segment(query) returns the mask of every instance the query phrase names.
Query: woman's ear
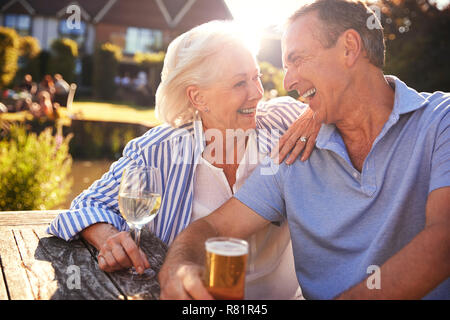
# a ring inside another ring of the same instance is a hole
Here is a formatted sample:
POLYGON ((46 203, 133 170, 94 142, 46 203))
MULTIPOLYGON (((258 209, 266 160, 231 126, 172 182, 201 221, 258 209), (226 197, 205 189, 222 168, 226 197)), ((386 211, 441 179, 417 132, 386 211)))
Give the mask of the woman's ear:
POLYGON ((206 105, 204 97, 201 92, 201 91, 197 86, 191 85, 186 88, 186 94, 189 100, 194 108, 200 111, 204 111, 206 105))

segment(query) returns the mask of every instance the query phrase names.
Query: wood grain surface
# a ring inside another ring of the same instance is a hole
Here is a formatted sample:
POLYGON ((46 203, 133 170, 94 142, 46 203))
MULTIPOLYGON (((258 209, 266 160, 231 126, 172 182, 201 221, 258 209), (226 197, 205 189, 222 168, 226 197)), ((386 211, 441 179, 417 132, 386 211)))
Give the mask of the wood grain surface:
MULTIPOLYGON (((1 266, 0 283, 0 300, 114 300, 137 299, 158 299, 160 288, 156 277, 143 281, 124 272, 107 273, 100 270, 97 261, 97 250, 83 240, 76 240, 68 242, 46 233, 48 223, 56 216, 56 212, 29 212, 21 214, 15 213, 0 213, 0 262, 1 266)), ((144 227, 141 239, 141 247, 148 257, 152 270, 157 274, 164 260, 167 250, 167 246, 144 227)))

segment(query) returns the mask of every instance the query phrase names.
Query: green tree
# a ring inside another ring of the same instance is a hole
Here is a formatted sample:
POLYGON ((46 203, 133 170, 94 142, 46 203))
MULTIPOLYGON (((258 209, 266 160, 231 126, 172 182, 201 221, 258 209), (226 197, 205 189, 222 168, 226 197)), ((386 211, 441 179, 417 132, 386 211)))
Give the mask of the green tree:
POLYGON ((440 9, 436 8, 433 1, 421 0, 400 0, 392 1, 382 0, 377 4, 381 7, 382 17, 381 21, 384 28, 386 40, 386 60, 385 73, 395 75, 419 91, 450 91, 450 16, 450 7, 440 9))
POLYGON ((0 27, 0 87, 5 87, 9 85, 15 77, 18 68, 19 46, 19 37, 16 31, 10 28, 0 27))

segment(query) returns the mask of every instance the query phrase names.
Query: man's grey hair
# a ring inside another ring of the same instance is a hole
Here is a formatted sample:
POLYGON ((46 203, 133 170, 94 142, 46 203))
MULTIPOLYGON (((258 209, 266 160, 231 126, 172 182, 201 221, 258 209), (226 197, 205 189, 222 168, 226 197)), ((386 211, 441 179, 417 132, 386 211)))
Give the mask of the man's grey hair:
POLYGON ((334 47, 340 35, 348 29, 353 29, 358 32, 361 38, 370 63, 381 69, 384 67, 385 59, 385 46, 383 30, 377 16, 363 1, 357 0, 317 0, 303 6, 294 13, 288 20, 288 26, 299 18, 313 12, 316 12, 322 27, 318 31, 321 44, 326 48, 334 47), (373 19, 378 22, 379 28, 368 28, 368 19, 373 19))

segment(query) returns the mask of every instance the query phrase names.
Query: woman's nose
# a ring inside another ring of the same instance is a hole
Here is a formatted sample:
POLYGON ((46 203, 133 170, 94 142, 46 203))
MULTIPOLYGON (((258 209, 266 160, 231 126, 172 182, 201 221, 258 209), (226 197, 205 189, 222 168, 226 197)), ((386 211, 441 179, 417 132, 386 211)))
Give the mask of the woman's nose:
POLYGON ((249 95, 249 100, 259 100, 263 97, 264 91, 264 89, 262 85, 261 80, 259 80, 255 82, 253 86, 251 86, 251 91, 249 95))

